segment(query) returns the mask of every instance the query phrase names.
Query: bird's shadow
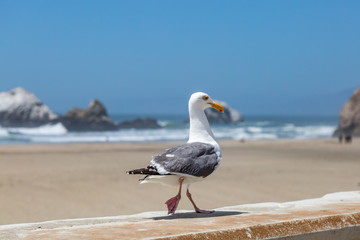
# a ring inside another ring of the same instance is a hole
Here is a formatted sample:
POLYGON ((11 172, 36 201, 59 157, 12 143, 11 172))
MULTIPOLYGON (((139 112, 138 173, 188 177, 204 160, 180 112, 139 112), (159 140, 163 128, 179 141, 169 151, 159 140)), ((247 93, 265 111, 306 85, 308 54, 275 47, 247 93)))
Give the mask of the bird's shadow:
POLYGON ((169 220, 178 219, 197 218, 209 218, 227 216, 231 216, 236 215, 245 214, 248 212, 229 211, 215 211, 215 212, 208 214, 203 214, 194 212, 176 213, 171 215, 155 217, 151 218, 153 220, 169 220))

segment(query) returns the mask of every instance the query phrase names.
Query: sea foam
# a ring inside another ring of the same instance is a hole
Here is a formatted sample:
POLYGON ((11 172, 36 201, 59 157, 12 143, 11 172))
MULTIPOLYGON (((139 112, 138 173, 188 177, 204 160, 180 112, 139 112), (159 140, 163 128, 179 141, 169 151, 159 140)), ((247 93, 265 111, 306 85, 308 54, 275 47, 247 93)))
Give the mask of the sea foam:
POLYGON ((60 123, 55 123, 57 124, 48 124, 41 126, 33 128, 8 128, 8 132, 13 134, 32 135, 62 135, 66 133, 67 133, 67 129, 60 123))
MULTIPOLYGON (((78 143, 82 142, 86 143, 95 142, 142 142, 187 141, 189 132, 189 126, 182 120, 184 119, 179 118, 169 119, 171 120, 163 119, 159 121, 163 127, 159 129, 124 129, 115 131, 97 132, 68 132, 64 126, 60 123, 54 124, 50 124, 34 128, 10 128, 0 127, 0 144, 18 144, 41 143, 78 143)), ((307 139, 330 138, 336 128, 336 118, 326 119, 300 118, 278 118, 280 119, 262 117, 255 120, 250 119, 243 123, 232 125, 224 125, 210 124, 215 136, 219 140, 227 139, 232 140, 262 140, 285 139, 307 139)))

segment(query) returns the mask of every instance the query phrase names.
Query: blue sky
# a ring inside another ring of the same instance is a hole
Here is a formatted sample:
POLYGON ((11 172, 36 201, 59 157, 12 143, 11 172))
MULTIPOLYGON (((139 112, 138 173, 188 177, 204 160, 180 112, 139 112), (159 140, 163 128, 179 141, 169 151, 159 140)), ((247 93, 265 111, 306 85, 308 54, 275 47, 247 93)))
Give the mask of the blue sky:
POLYGON ((85 108, 92 99, 97 98, 104 103, 110 113, 167 113, 182 114, 187 112, 187 101, 192 92, 201 91, 209 93, 213 98, 223 100, 244 114, 300 114, 335 115, 354 90, 360 86, 360 1, 305 0, 291 1, 160 1, 91 1, 87 0, 67 1, 0 1, 0 91, 7 91, 17 86, 21 86, 34 93, 55 112, 63 113, 74 107, 85 108))

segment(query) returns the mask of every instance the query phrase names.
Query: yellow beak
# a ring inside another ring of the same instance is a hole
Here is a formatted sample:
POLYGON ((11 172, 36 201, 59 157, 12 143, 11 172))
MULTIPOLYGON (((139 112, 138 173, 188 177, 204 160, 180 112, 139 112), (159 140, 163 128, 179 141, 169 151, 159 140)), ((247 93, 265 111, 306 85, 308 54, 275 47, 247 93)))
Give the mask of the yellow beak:
POLYGON ((215 103, 208 103, 210 104, 212 108, 216 109, 218 111, 223 113, 224 112, 224 108, 219 104, 215 103))

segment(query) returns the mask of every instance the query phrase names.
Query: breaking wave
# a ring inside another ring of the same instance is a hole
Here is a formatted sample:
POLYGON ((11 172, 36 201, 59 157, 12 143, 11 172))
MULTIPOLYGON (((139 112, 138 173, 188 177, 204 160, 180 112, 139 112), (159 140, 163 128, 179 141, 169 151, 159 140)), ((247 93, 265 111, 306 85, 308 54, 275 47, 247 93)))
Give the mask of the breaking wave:
MULTIPOLYGON (((10 128, 0 127, 0 144, 21 144, 44 143, 70 143, 111 142, 151 142, 174 141, 186 141, 188 137, 188 124, 179 123, 182 119, 176 122, 167 119, 159 121, 163 128, 157 129, 143 129, 139 130, 131 129, 103 132, 68 132, 61 123, 44 125, 36 128, 10 128)), ((271 120, 251 120, 240 124, 234 125, 212 125, 213 131, 217 139, 248 140, 263 140, 286 139, 307 139, 330 138, 336 127, 336 120, 326 121, 311 120, 304 119, 301 121, 291 121, 291 119, 271 120)))

